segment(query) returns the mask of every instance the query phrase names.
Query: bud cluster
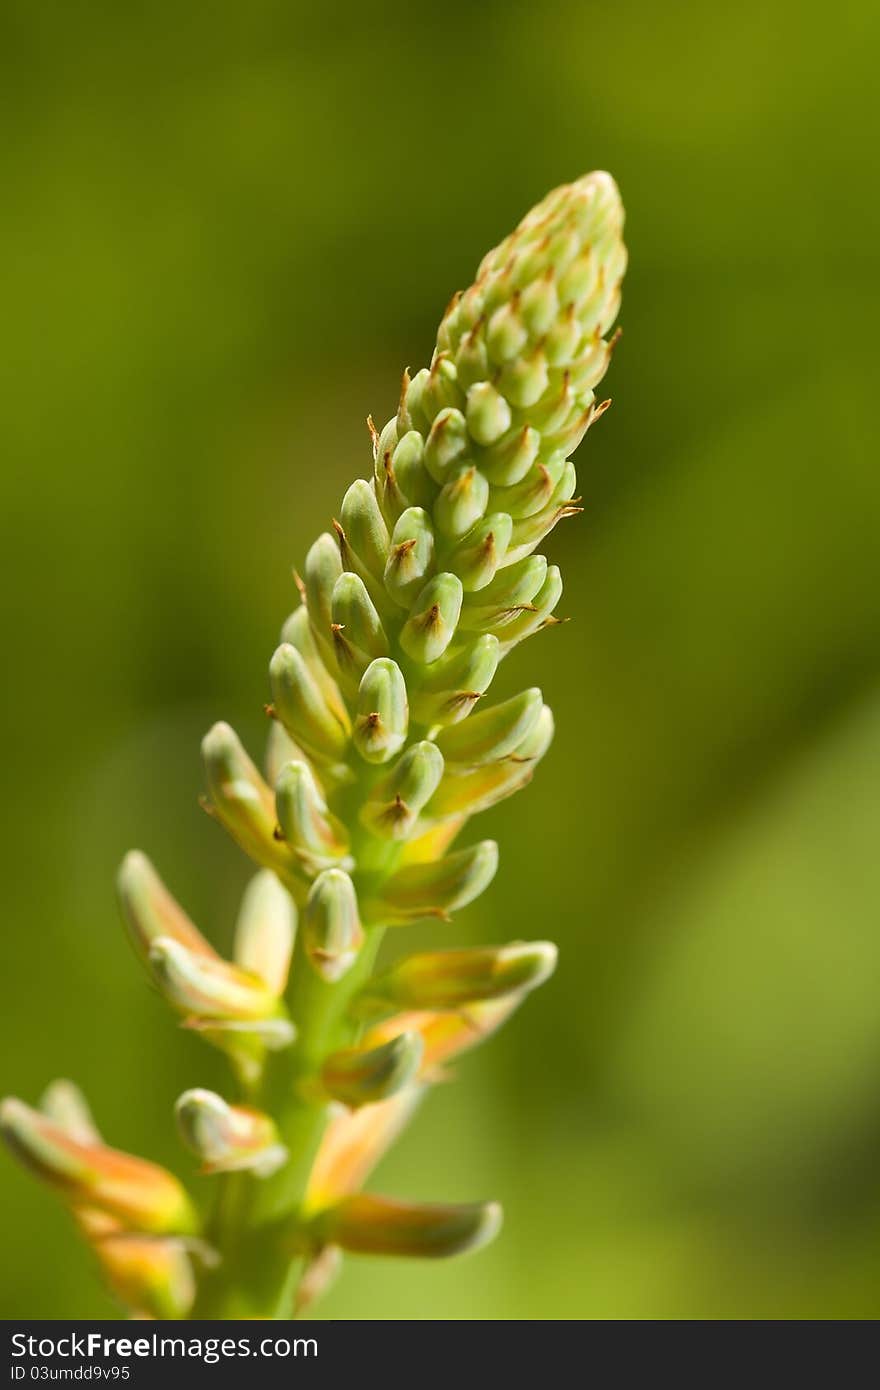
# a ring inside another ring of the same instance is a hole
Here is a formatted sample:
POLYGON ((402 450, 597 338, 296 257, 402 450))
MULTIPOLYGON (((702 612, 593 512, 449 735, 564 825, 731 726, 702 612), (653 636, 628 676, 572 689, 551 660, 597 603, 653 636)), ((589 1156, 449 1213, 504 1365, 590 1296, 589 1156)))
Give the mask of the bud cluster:
MULTIPOLYGON (((227 723, 216 723, 202 742, 208 810, 257 867, 242 903, 229 959, 218 953, 167 890, 144 854, 130 853, 119 871, 119 895, 132 944, 150 980, 185 1025, 228 1054, 243 1094, 233 1102, 200 1087, 183 1093, 176 1109, 181 1136, 208 1174, 244 1173, 275 1195, 266 1210, 288 1214, 291 1245, 307 1257, 298 1308, 322 1290, 338 1263, 333 1252, 445 1255, 482 1244, 498 1230, 500 1211, 494 1203, 452 1207, 404 1204, 362 1194, 361 1184, 445 1063, 492 1032, 555 967, 556 947, 544 942, 410 954, 369 975, 383 929, 432 917, 444 920, 481 894, 497 872, 498 850, 492 839, 451 848, 469 819, 525 786, 553 739, 553 717, 537 687, 490 705, 485 700, 500 663, 523 639, 553 624, 562 589, 561 572, 536 550, 560 520, 579 511, 572 452, 609 403, 594 396, 609 362, 626 258, 620 197, 610 175, 595 172, 548 195, 482 263, 473 286, 453 299, 442 320, 430 366, 403 380, 397 411, 380 431, 372 425, 373 476, 352 483, 332 524, 311 546, 298 582, 299 598, 269 664, 270 737, 263 771, 227 723), (326 1128, 306 1185, 295 1186, 304 1155, 295 1151, 311 1114, 326 1128)), ((192 1301, 192 1208, 176 1178, 104 1147, 75 1106, 61 1107, 57 1095, 39 1113, 11 1100, 3 1108, 4 1133, 17 1154, 66 1197, 123 1300, 155 1316, 182 1316, 192 1301)), ((229 1263, 239 1231, 228 1248, 228 1211, 221 1203, 208 1231, 229 1263)), ((258 1200, 238 1204, 242 1220, 260 1223, 258 1200)))

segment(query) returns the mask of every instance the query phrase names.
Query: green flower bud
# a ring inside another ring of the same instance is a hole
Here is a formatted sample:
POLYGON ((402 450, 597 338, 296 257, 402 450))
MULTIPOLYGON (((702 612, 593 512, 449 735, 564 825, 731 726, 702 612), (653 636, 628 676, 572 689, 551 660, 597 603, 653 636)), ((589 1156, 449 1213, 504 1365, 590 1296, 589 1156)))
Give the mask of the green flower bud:
POLYGON ((337 542, 325 531, 312 545, 306 558, 304 573, 304 592, 314 634, 322 654, 328 659, 329 669, 332 669, 332 647, 330 643, 331 599, 334 586, 343 569, 337 542))
POLYGON ((389 1012, 399 1008, 419 1010, 454 1010, 474 1002, 482 1002, 532 990, 544 982, 555 969, 558 953, 554 944, 540 941, 502 946, 444 950, 415 954, 397 961, 390 969, 374 978, 363 993, 361 1003, 365 1011, 389 1012))
POLYGON ((433 862, 408 865, 392 875, 383 886, 379 899, 372 905, 371 920, 406 922, 429 916, 445 918, 454 911, 465 906, 481 894, 492 880, 497 869, 498 851, 496 842, 487 840, 433 862))
POLYGON ((321 1071, 321 1082, 330 1096, 353 1108, 382 1101, 395 1094, 414 1079, 420 1067, 424 1049, 422 1037, 417 1032, 401 1032, 386 1043, 367 1049, 353 1049, 337 1052, 328 1058, 321 1071))
POLYGON ((564 367, 572 362, 581 339, 581 328, 576 315, 576 305, 569 302, 544 338, 544 349, 548 364, 552 367, 564 367))
POLYGON ((388 640, 380 618, 363 582, 356 574, 346 572, 341 575, 334 588, 332 599, 332 631, 335 655, 341 678, 353 694, 366 668, 374 657, 388 655, 388 640))
POLYGON ((276 994, 263 980, 219 958, 211 959, 192 953, 171 938, 158 938, 151 947, 149 959, 153 977, 160 991, 171 1005, 184 1014, 204 1019, 248 1022, 282 1015, 276 994))
POLYGON ((547 359, 542 344, 538 344, 527 354, 516 358, 505 365, 499 377, 499 389, 513 406, 525 410, 535 405, 547 389, 549 380, 547 359))
POLYGON ((276 1125, 268 1115, 248 1107, 231 1105, 214 1092, 201 1088, 194 1088, 183 1093, 176 1103, 175 1110, 179 1131, 184 1143, 203 1163, 203 1173, 248 1171, 261 1178, 268 1177, 287 1161, 287 1151, 280 1140, 276 1125))
POLYGON ((193 952, 213 957, 216 953, 166 888, 147 856, 139 851, 130 851, 124 858, 117 877, 117 887, 120 904, 131 942, 143 963, 147 962, 151 943, 160 937, 171 937, 193 952))
POLYGON ((512 518, 504 512, 493 512, 474 527, 449 558, 449 567, 461 580, 465 593, 477 592, 490 583, 505 557, 512 533, 512 518))
POLYGON ((428 429, 434 413, 430 403, 424 396, 430 377, 429 369, 423 368, 410 380, 405 380, 404 389, 397 419, 398 431, 402 433, 414 428, 423 432, 428 429))
POLYGON ((504 627, 501 648, 504 655, 519 642, 550 623, 557 623, 561 620, 551 618, 561 596, 563 587, 560 570, 556 565, 548 568, 545 581, 535 598, 529 610, 524 611, 504 627))
POLYGON ((436 745, 429 741, 421 741, 408 748, 389 775, 373 787, 370 798, 362 810, 361 821, 378 837, 390 839, 404 839, 408 837, 422 808, 431 798, 439 785, 444 766, 443 757, 436 745))
POLYGON ((305 872, 311 875, 348 855, 348 834, 339 820, 330 813, 315 778, 305 763, 292 761, 283 768, 276 783, 275 794, 277 818, 284 840, 302 865, 305 872))
POLYGON ((378 580, 382 579, 389 552, 390 541, 387 527, 376 499, 374 487, 364 479, 358 479, 348 489, 342 503, 340 520, 350 547, 368 573, 378 580))
POLYGON ((460 410, 465 404, 465 394, 459 382, 456 364, 449 353, 438 350, 434 356, 424 392, 424 401, 429 413, 435 416, 441 411, 448 408, 460 410))
POLYGON ((404 511, 395 525, 391 541, 391 549, 384 576, 386 587, 389 593, 398 603, 408 607, 412 597, 420 591, 433 565, 434 545, 433 527, 427 513, 418 507, 412 507, 404 511))
POLYGON ((416 599, 413 612, 400 634, 400 645, 409 657, 416 662, 430 664, 442 655, 455 633, 462 607, 463 590, 461 582, 455 574, 442 573, 430 580, 416 599))
MULTIPOLYGON (((543 444, 549 456, 559 454, 566 457, 576 449, 589 429, 605 412, 612 405, 609 398, 596 405, 593 390, 587 390, 578 400, 579 409, 573 412, 568 419, 559 429, 547 434, 543 444)), ((576 383, 573 379, 572 385, 576 387, 576 383)))
POLYGON ((501 649, 497 638, 490 634, 485 634, 452 652, 448 652, 428 669, 426 676, 413 697, 412 714, 419 722, 429 726, 457 723, 469 715, 478 699, 487 691, 494 677, 500 658, 501 649))
POLYGON ((487 446, 494 444, 510 429, 512 417, 509 404, 489 381, 479 381, 470 386, 467 396, 466 418, 469 431, 473 439, 480 445, 487 446))
POLYGON ((464 536, 484 514, 489 496, 489 485, 484 476, 473 464, 464 467, 445 484, 435 504, 434 512, 437 529, 446 539, 457 540, 464 536))
POLYGON ((526 475, 538 456, 541 445, 541 436, 537 430, 527 424, 513 430, 485 451, 481 461, 481 468, 490 484, 498 486, 513 485, 526 475))
POLYGON ((406 1203, 362 1194, 348 1198, 316 1217, 313 1223, 314 1236, 319 1243, 336 1245, 348 1251, 364 1254, 442 1258, 478 1249, 493 1239, 500 1228, 503 1214, 497 1202, 450 1205, 406 1203))
POLYGON ((394 474, 401 492, 410 504, 431 509, 436 493, 436 486, 428 474, 424 466, 424 440, 417 430, 409 430, 401 438, 394 449, 391 460, 394 474))
POLYGON ((538 763, 550 746, 554 730, 552 714, 548 706, 544 705, 537 719, 528 733, 506 757, 465 770, 453 765, 425 809, 425 820, 438 820, 475 814, 491 807, 520 789, 531 780, 538 763))
POLYGON ((519 483, 509 487, 492 489, 491 504, 493 509, 506 513, 515 521, 531 516, 549 504, 562 477, 566 464, 562 457, 557 457, 546 464, 540 463, 533 467, 519 483))
POLYGON ((593 247, 587 244, 575 260, 573 260, 561 276, 559 282, 559 295, 563 303, 577 305, 583 302, 586 297, 595 291, 599 283, 600 263, 593 247))
POLYGON ((532 338, 542 338, 551 328, 559 314, 560 300, 567 302, 568 297, 557 292, 554 269, 551 265, 543 275, 532 280, 523 291, 520 297, 519 308, 520 316, 532 338))
POLYGON ((542 586, 546 577, 547 562, 544 556, 530 556, 518 561, 504 566, 490 583, 476 595, 469 595, 462 606, 460 624, 463 631, 499 631, 507 620, 513 619, 522 608, 530 603, 542 586))
POLYGON ((265 983, 271 992, 280 997, 285 989, 291 960, 296 926, 296 909, 290 896, 272 871, 261 870, 250 881, 244 893, 236 922, 233 953, 234 962, 243 970, 257 977, 265 983))
POLYGON ((528 343, 528 331, 518 311, 519 305, 519 297, 515 295, 514 299, 502 304, 490 317, 486 332, 486 342, 489 355, 494 363, 503 364, 518 358, 528 343))
POLYGON ((398 483, 395 469, 392 460, 392 452, 389 447, 376 461, 374 468, 374 480, 377 498, 387 527, 392 528, 408 505, 408 499, 398 483))
POLYGON ((291 644, 282 644, 273 655, 269 669, 274 711, 294 739, 302 744, 306 750, 318 758, 338 758, 344 755, 350 730, 328 707, 301 654, 291 644))
POLYGON ((485 380, 492 370, 486 347, 485 336, 480 330, 480 325, 476 325, 461 338, 457 351, 458 382, 465 387, 485 380))
MULTIPOLYGON (((275 838, 276 817, 273 794, 242 746, 237 736, 228 724, 221 722, 214 725, 202 741, 202 753, 212 812, 246 853, 258 863, 285 875, 294 869, 290 851, 275 838)), ((279 649, 293 653, 302 664, 302 658, 290 646, 279 649)))
MULTIPOLYGON (((307 607, 303 604, 290 614, 282 629, 280 637, 281 646, 287 642, 299 651, 329 710, 343 726, 347 718, 347 712, 337 684, 328 671, 320 652, 313 632, 307 607)), ((332 623, 332 615, 331 622, 324 631, 324 652, 332 652, 332 644, 328 644, 332 623)))
POLYGON ((440 485, 445 482, 453 466, 465 459, 470 448, 470 439, 465 418, 461 411, 448 406, 436 416, 425 443, 424 456, 424 465, 431 477, 440 485))
POLYGON ((307 954, 317 973, 326 981, 332 983, 340 979, 353 964, 364 938, 363 930, 361 926, 355 889, 348 874, 339 869, 331 868, 321 873, 312 885, 304 912, 302 926, 307 954))
POLYGON ((525 559, 561 519, 578 513, 580 509, 576 502, 570 502, 576 485, 575 469, 571 463, 567 463, 551 500, 545 508, 531 516, 514 522, 509 547, 506 558, 509 564, 515 564, 525 559))
POLYGON ((362 757, 370 763, 385 763, 398 752, 406 740, 409 716, 406 685, 399 667, 391 658, 379 658, 371 663, 361 680, 358 695, 358 710, 353 732, 353 740, 362 757))
POLYGON ((510 754, 527 735, 539 717, 543 703, 541 692, 538 688, 532 688, 508 700, 483 710, 460 723, 444 729, 437 735, 436 742, 447 763, 470 765, 492 762, 510 754))
POLYGON ((583 410, 583 395, 576 395, 573 385, 571 371, 566 368, 560 373, 558 369, 551 370, 551 387, 542 401, 529 413, 532 424, 540 430, 545 440, 545 452, 548 459, 553 457, 552 452, 546 452, 546 438, 555 432, 569 427, 583 410))

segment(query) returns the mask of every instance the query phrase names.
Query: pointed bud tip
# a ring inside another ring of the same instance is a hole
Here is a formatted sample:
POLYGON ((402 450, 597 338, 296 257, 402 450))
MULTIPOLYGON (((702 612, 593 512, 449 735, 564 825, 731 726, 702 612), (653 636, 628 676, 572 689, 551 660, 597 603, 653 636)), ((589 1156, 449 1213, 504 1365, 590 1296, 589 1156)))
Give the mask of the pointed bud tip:
POLYGON ((510 964, 516 963, 523 972, 522 979, 523 987, 530 990, 536 988, 545 982, 555 971, 558 960, 558 948, 554 943, 547 941, 530 942, 514 944, 504 950, 510 964))
POLYGON ((202 749, 205 754, 218 754, 238 745, 238 739, 230 724, 225 721, 217 721, 204 736, 202 742, 202 749))

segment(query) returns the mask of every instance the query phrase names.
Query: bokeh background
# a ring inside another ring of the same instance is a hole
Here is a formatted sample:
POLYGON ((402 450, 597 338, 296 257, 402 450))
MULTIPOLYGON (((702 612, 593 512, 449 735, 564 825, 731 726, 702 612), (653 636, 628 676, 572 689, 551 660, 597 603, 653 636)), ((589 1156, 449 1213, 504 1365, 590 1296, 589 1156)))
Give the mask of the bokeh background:
MULTIPOLYGON (((499 690, 539 681, 557 713, 559 738, 530 790, 480 821, 502 844, 502 869, 491 891, 456 921, 457 940, 550 935, 561 944, 560 972, 494 1043, 462 1064, 457 1084, 439 1089, 377 1178, 379 1188, 427 1198, 501 1197, 507 1210, 504 1236, 482 1256, 435 1266, 353 1259, 322 1313, 333 1317, 514 1318, 865 1318, 880 1315, 880 482, 877 464, 878 369, 877 6, 866 3, 597 3, 287 4, 40 5, 4 0, 2 25, 3 203, 0 243, 3 315, 2 593, 4 597, 2 1087, 33 1100, 53 1074, 75 1075, 114 1141, 186 1170, 170 1114, 183 1086, 221 1082, 219 1059, 176 1029, 138 971, 118 928, 112 875, 126 847, 146 848, 197 920, 226 942, 248 866, 198 810, 200 734, 219 716, 259 740, 267 660, 294 594, 289 573, 371 455, 363 417, 393 412, 402 365, 425 363, 448 295, 545 189, 594 166, 613 170, 626 197, 631 265, 610 389, 616 404, 578 456, 586 513, 550 538, 574 621, 519 649, 499 690)), ((113 1311, 58 1205, 0 1155, 0 1310, 5 1317, 86 1317, 113 1311)))

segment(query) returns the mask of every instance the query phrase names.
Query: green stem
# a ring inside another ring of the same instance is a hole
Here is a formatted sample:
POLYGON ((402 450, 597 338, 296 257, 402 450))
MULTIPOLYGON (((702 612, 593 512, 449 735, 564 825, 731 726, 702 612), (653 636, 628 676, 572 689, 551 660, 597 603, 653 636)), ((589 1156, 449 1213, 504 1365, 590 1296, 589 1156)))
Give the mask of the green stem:
POLYGON ((240 1173, 223 1178, 208 1235, 221 1254, 219 1270, 205 1278, 193 1316, 214 1319, 236 1317, 290 1318, 304 1256, 296 1251, 298 1219, 313 1163, 327 1123, 329 1107, 312 1084, 327 1054, 352 1041, 358 1027, 347 1018, 348 1005, 372 971, 384 928, 372 927, 354 965, 344 978, 331 986, 317 975, 298 939, 291 971, 290 1008, 298 1030, 294 1047, 269 1056, 258 1104, 273 1115, 291 1158, 273 1177, 261 1180, 240 1173))

